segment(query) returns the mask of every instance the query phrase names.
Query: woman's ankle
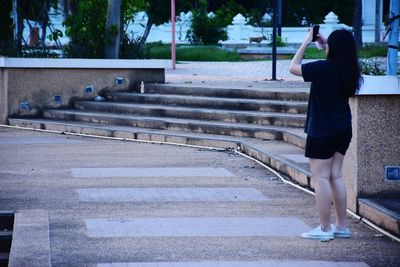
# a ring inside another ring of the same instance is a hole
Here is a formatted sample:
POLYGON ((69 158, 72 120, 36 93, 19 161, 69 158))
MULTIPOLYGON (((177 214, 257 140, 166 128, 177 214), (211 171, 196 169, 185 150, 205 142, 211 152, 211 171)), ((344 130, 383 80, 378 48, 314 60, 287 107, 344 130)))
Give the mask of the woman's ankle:
POLYGON ((348 226, 347 222, 336 222, 335 227, 337 228, 335 229, 342 230, 347 229, 348 227, 348 226))
POLYGON ((328 225, 325 225, 321 224, 321 230, 324 232, 328 232, 332 230, 330 222, 328 225))

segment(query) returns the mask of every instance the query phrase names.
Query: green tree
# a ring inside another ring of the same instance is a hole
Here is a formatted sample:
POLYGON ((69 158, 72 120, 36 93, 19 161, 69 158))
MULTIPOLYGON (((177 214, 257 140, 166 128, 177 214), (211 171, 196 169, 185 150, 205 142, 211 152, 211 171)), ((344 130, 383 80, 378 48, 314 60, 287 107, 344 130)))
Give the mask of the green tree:
POLYGON ((106 19, 107 1, 101 0, 72 0, 77 4, 77 8, 75 12, 68 16, 64 22, 66 29, 66 35, 70 37, 70 43, 65 48, 65 55, 68 57, 102 58, 104 58, 104 52, 105 36, 104 32, 106 19))
MULTIPOLYGON (((148 17, 148 20, 143 34, 140 41, 142 47, 143 47, 147 39, 151 29, 153 25, 157 26, 165 23, 169 21, 171 17, 171 5, 170 0, 166 1, 167 0, 146 0, 144 6, 145 4, 145 11, 148 17)), ((176 0, 176 13, 179 14, 179 12, 191 7, 190 0, 176 0)))
POLYGON ((225 26, 225 27, 231 24, 234 17, 235 16, 239 13, 243 14, 241 15, 246 15, 247 11, 244 7, 233 0, 230 0, 225 3, 215 10, 216 18, 220 24, 221 25, 225 26))
POLYGON ((352 25, 354 6, 354 2, 347 0, 317 1, 308 1, 288 0, 284 0, 283 3, 282 22, 284 26, 300 26, 304 17, 310 24, 318 24, 323 22, 325 16, 332 10, 339 18, 341 22, 350 25, 352 25))
MULTIPOLYGON (((24 22, 28 22, 31 32, 32 32, 33 27, 38 27, 34 24, 39 24, 41 28, 40 42, 39 43, 42 48, 45 49, 45 41, 47 34, 49 19, 49 11, 52 6, 56 10, 58 5, 58 0, 51 0, 33 1, 21 0, 17 1, 16 12, 17 17, 15 25, 10 16, 13 10, 12 4, 15 1, 7 0, 1 0, 0 5, 1 6, 0 13, 0 22, 2 26, 0 31, 0 35, 2 42, 8 42, 8 50, 11 51, 9 55, 15 56, 19 56, 23 54, 22 47, 28 43, 23 38, 24 22), (16 32, 16 37, 13 33, 14 29, 16 32)), ((37 37, 39 40, 39 32, 37 37)))
POLYGON ((195 44, 210 45, 214 45, 218 44, 219 40, 227 40, 228 36, 225 27, 217 17, 208 17, 207 10, 207 1, 203 1, 199 2, 199 7, 193 11, 193 16, 191 28, 188 32, 187 37, 190 43, 195 44))

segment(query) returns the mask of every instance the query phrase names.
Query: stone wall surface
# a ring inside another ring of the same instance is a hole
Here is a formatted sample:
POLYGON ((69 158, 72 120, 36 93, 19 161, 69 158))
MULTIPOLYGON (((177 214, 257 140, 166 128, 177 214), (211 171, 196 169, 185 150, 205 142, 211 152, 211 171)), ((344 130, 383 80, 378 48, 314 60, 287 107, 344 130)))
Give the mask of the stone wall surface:
POLYGON ((353 118, 353 139, 345 159, 344 168, 344 177, 348 192, 349 209, 356 210, 357 206, 356 201, 357 197, 376 197, 383 196, 388 197, 400 194, 400 181, 389 181, 385 180, 385 166, 400 166, 400 95, 358 96, 351 99, 350 102, 353 118))
POLYGON ((19 59, 5 59, 0 68, 0 123, 7 124, 7 118, 13 116, 33 116, 40 115, 40 111, 44 108, 48 108, 65 107, 70 105, 72 99, 78 98, 83 99, 94 99, 102 89, 107 88, 110 90, 137 90, 141 80, 145 83, 165 83, 165 67, 142 66, 137 62, 126 67, 126 61, 121 61, 121 65, 118 68, 118 62, 95 60, 97 61, 83 60, 86 65, 79 67, 80 61, 58 60, 52 60, 26 59, 26 61, 19 59), (93 86, 93 94, 87 94, 84 89, 88 86, 93 86), (27 103, 30 107, 26 110, 22 108, 22 103, 27 103), (122 84, 117 84, 117 78, 123 78, 122 84), (88 67, 88 63, 93 65, 88 67), (61 102, 58 101, 61 96, 61 102))

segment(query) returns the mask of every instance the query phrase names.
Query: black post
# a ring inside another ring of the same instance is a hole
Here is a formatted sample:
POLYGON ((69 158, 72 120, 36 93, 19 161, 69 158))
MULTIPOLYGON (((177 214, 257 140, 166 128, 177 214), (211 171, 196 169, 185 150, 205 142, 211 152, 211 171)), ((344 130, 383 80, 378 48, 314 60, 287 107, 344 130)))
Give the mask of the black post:
POLYGON ((276 45, 277 39, 277 8, 278 6, 277 1, 279 0, 274 0, 273 3, 274 12, 273 13, 273 30, 272 39, 273 37, 272 44, 272 80, 276 80, 276 73, 277 49, 276 45))
POLYGON ((282 37, 282 0, 278 0, 278 36, 281 37, 282 37))

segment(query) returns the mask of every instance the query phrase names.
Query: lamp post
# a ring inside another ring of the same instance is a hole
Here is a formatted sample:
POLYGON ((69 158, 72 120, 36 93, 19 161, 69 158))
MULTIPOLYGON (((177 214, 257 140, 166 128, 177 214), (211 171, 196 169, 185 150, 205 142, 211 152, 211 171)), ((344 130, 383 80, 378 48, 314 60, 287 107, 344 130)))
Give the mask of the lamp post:
POLYGON ((390 75, 397 75, 397 65, 398 67, 397 60, 399 41, 398 42, 399 33, 399 13, 400 5, 399 0, 391 0, 390 7, 390 18, 389 16, 390 27, 391 31, 390 32, 388 44, 388 51, 387 55, 388 65, 388 69, 387 74, 390 75))
POLYGON ((277 14, 278 18, 277 20, 278 22, 278 36, 281 37, 282 37, 282 0, 278 0, 278 16, 277 14))
POLYGON ((273 24, 272 43, 272 80, 276 80, 276 73, 277 47, 276 45, 277 41, 277 21, 278 17, 277 14, 278 4, 278 0, 274 0, 273 3, 273 10, 274 8, 273 15, 273 24))
POLYGON ((172 67, 175 71, 176 67, 176 50, 175 33, 176 35, 175 28, 175 19, 176 15, 175 6, 175 0, 171 0, 171 14, 172 32, 172 40, 171 47, 172 63, 172 67))

